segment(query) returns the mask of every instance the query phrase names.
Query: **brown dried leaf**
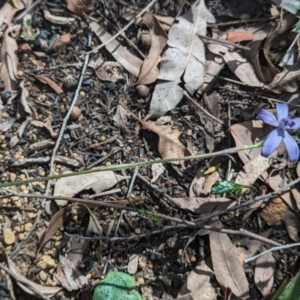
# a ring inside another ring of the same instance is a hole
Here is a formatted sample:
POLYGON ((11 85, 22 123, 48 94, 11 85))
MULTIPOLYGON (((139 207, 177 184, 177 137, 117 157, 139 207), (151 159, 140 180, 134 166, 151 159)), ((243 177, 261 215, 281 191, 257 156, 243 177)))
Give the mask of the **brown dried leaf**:
MULTIPOLYGON (((243 166, 244 171, 240 171, 237 175, 236 180, 235 178, 235 183, 243 185, 252 186, 261 174, 265 171, 270 167, 269 160, 269 158, 262 157, 261 155, 258 155, 243 166)), ((243 192, 247 190, 249 188, 243 188, 243 192)))
POLYGON ((17 56, 18 48, 16 40, 19 34, 20 28, 21 30, 21 25, 16 25, 14 26, 10 26, 5 32, 2 40, 1 51, 1 59, 2 65, 1 63, 0 78, 0 84, 4 89, 3 93, 7 91, 12 91, 16 90, 17 84, 17 74, 18 58, 17 56), (14 32, 14 34, 11 33, 14 32))
POLYGON ((31 4, 32 0, 16 0, 17 8, 13 6, 12 1, 3 1, 4 5, 1 7, 0 12, 0 36, 2 36, 3 30, 5 30, 7 25, 8 26, 11 25, 12 21, 13 18, 16 13, 17 12, 24 9, 26 5, 27 8, 30 4, 31 4))
POLYGON ((202 261, 200 265, 198 265, 195 269, 190 272, 186 281, 178 294, 177 299, 183 300, 184 299, 189 299, 188 296, 190 296, 194 300, 213 300, 217 299, 217 295, 215 291, 210 282, 210 278, 213 274, 213 272, 209 266, 207 265, 205 261, 202 261))
POLYGON ((218 172, 214 172, 212 173, 207 177, 205 182, 203 188, 202 194, 206 195, 210 193, 211 191, 211 189, 213 185, 214 184, 219 180, 220 176, 218 172))
POLYGON ((119 104, 117 107, 117 109, 113 119, 116 123, 116 124, 120 129, 123 135, 126 139, 130 139, 134 138, 138 135, 140 127, 139 127, 138 123, 135 129, 136 130, 133 130, 129 129, 127 125, 127 112, 125 108, 121 105, 119 104))
POLYGON ((156 81, 159 74, 159 70, 158 70, 157 66, 161 60, 161 54, 167 43, 167 36, 165 32, 162 28, 159 22, 153 15, 149 13, 145 13, 143 17, 142 22, 148 28, 151 40, 151 46, 148 54, 143 63, 136 85, 146 84, 150 84, 156 81))
POLYGON ((289 236, 293 241, 298 242, 300 241, 299 237, 300 227, 300 222, 296 215, 294 213, 287 211, 285 216, 284 218, 284 222, 289 235, 289 236))
POLYGON ((206 197, 205 198, 197 197, 189 198, 185 197, 187 198, 173 198, 174 204, 177 204, 180 208, 185 209, 187 209, 198 214, 206 214, 210 213, 214 211, 223 210, 227 208, 232 201, 231 199, 219 197, 218 198, 206 197))
POLYGON ((41 82, 50 86, 55 92, 59 94, 64 92, 63 91, 62 88, 53 80, 50 78, 43 75, 36 75, 35 78, 41 82))
MULTIPOLYGON (((250 245, 250 247, 246 249, 243 247, 234 247, 234 250, 237 255, 240 262, 243 266, 245 260, 255 255, 256 253, 260 248, 263 242, 256 239, 251 239, 248 237, 243 237, 242 240, 237 241, 241 244, 242 242, 251 244, 250 245)), ((267 238, 272 232, 272 228, 269 229, 259 234, 261 236, 267 238)))
POLYGON ((98 77, 100 79, 104 81, 116 82, 117 81, 121 79, 123 79, 122 70, 123 70, 121 65, 117 62, 108 61, 106 62, 102 62, 100 66, 99 67, 95 69, 96 74, 98 77))
POLYGON ((92 0, 66 0, 67 4, 67 8, 74 13, 78 15, 82 15, 82 14, 92 10, 94 6, 94 1, 92 0))
POLYGON ((223 290, 229 287, 236 296, 240 299, 249 299, 249 291, 248 282, 242 265, 241 265, 237 256, 235 253, 234 248, 227 234, 220 233, 211 231, 209 235, 210 243, 210 248, 212 257, 213 267, 215 274, 217 280, 223 290))
MULTIPOLYGON (((117 61, 130 73, 136 77, 138 77, 141 67, 143 62, 138 58, 132 54, 115 39, 109 43, 106 47, 106 48, 116 60, 117 61)), ((109 40, 112 36, 103 28, 97 23, 93 21, 90 22, 90 27, 102 42, 103 43, 109 40)))
POLYGON ((205 180, 205 176, 203 176, 204 171, 203 168, 199 168, 196 175, 191 183, 189 190, 189 197, 192 198, 200 196, 202 192, 203 187, 205 180))
MULTIPOLYGON (((254 276, 254 280, 257 287, 259 289, 263 296, 267 296, 270 292, 272 288, 274 280, 275 264, 276 263, 275 259, 272 254, 272 252, 269 252, 259 257, 256 261, 255 271, 254 276)), ((263 247, 262 248, 262 252, 263 251, 267 250, 263 247)))
MULTIPOLYGON (((180 142, 178 138, 182 133, 177 129, 172 129, 172 126, 170 125, 157 126, 154 122, 140 121, 145 130, 146 129, 156 133, 159 137, 158 150, 163 159, 174 158, 178 158, 191 155, 188 149, 180 142)), ((179 164, 182 162, 174 161, 173 164, 179 164)))
POLYGON ((213 53, 222 57, 225 61, 227 65, 234 74, 244 83, 249 86, 256 87, 263 87, 264 85, 257 77, 255 72, 251 64, 243 57, 236 51, 233 50, 232 47, 219 44, 209 44, 207 49, 213 53))
POLYGON ((238 31, 229 31, 227 34, 227 40, 232 43, 236 43, 244 41, 248 41, 253 39, 253 33, 250 31, 236 32, 238 31))
MULTIPOLYGON (((54 215, 53 216, 50 221, 48 227, 46 231, 43 235, 40 241, 40 245, 37 251, 37 255, 38 254, 47 242, 54 236, 58 229, 62 226, 69 220, 72 215, 72 211, 76 206, 80 207, 84 209, 90 214, 89 227, 92 222, 93 226, 93 227, 97 229, 97 234, 102 235, 102 229, 98 222, 97 218, 94 216, 90 210, 87 205, 80 203, 74 203, 72 204, 67 206, 61 209, 54 215)), ((89 233, 89 229, 87 229, 88 234, 89 233)), ((91 205, 94 206, 96 205, 91 205)))

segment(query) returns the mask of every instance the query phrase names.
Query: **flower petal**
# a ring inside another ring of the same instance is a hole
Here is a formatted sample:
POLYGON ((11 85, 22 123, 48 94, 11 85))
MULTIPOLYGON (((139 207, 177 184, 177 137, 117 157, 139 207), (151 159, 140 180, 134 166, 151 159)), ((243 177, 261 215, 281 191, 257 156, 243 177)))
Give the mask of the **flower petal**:
POLYGON ((286 131, 284 133, 285 135, 283 139, 284 142, 286 147, 290 163, 291 162, 297 162, 299 159, 299 147, 297 143, 291 135, 286 131))
POLYGON ((261 120, 265 123, 273 126, 276 127, 279 125, 278 121, 277 121, 275 116, 270 112, 264 109, 262 109, 257 116, 257 119, 261 120))
POLYGON ((288 105, 283 103, 276 103, 277 118, 278 120, 279 121, 284 118, 288 116, 289 110, 288 105))
POLYGON ((265 157, 267 157, 271 155, 278 147, 282 140, 285 132, 281 129, 275 129, 268 135, 264 143, 261 151, 261 155, 265 157))
POLYGON ((294 130, 300 129, 300 118, 297 118, 293 119, 293 120, 295 124, 292 126, 289 127, 292 129, 296 129, 294 130))

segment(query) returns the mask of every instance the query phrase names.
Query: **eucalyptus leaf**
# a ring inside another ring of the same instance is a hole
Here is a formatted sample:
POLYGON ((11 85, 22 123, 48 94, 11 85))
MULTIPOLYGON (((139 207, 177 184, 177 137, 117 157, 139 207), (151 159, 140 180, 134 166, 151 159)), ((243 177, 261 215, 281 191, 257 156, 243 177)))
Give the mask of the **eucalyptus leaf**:
POLYGON ((300 297, 300 273, 299 271, 296 275, 287 286, 284 290, 279 296, 276 300, 298 300, 300 297))

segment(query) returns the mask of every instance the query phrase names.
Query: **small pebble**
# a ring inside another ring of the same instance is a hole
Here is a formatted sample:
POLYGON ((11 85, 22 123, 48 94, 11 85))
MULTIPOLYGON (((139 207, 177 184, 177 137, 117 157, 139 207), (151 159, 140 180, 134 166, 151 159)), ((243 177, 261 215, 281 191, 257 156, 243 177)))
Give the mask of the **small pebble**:
POLYGON ((75 108, 73 108, 70 116, 71 120, 76 121, 74 120, 78 120, 82 113, 80 108, 76 106, 73 107, 75 108))
POLYGON ((85 97, 86 95, 85 91, 80 91, 79 95, 82 97, 85 97))
POLYGON ((27 222, 24 226, 24 231, 28 231, 26 232, 30 231, 31 227, 32 229, 32 224, 30 221, 28 224, 27 222))
POLYGON ((144 282, 144 278, 139 277, 137 280, 138 285, 144 285, 145 281, 144 282))
POLYGON ((14 244, 15 240, 15 234, 10 228, 6 228, 3 233, 4 242, 6 245, 10 245, 14 244))
POLYGON ((30 219, 34 219, 36 217, 36 213, 30 212, 29 211, 28 216, 30 219))
POLYGON ((146 97, 148 96, 150 91, 149 87, 148 87, 145 85, 140 85, 136 86, 136 89, 140 97, 146 97))
POLYGON ((136 234, 140 234, 141 233, 141 229, 140 228, 136 228, 135 231, 136 234))
POLYGON ((17 72, 17 76, 20 77, 22 77, 24 74, 24 72, 20 70, 17 72))
POLYGON ((48 276, 47 273, 42 270, 39 274, 39 278, 43 281, 46 281, 48 276))
POLYGON ((18 237, 21 242, 25 237, 26 236, 22 233, 20 233, 18 237))

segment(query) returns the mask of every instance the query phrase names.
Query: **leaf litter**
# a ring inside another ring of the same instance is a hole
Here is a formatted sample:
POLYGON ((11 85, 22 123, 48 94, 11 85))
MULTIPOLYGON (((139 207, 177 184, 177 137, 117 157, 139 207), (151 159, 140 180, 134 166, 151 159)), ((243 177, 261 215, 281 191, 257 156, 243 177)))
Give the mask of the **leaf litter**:
MULTIPOLYGON (((262 299, 278 289, 289 273, 297 274, 299 267, 295 252, 288 249, 263 255, 253 263, 243 265, 244 260, 269 247, 268 243, 288 243, 299 241, 299 189, 294 185, 288 191, 283 188, 299 177, 299 167, 289 162, 285 147, 281 145, 268 157, 262 157, 260 147, 212 158, 182 160, 187 156, 251 145, 265 138, 274 128, 255 119, 261 108, 280 114, 274 107, 277 100, 289 103, 290 113, 288 122, 294 122, 299 115, 299 60, 297 55, 299 24, 299 9, 293 0, 286 1, 276 15, 268 2, 250 7, 244 1, 235 6, 227 0, 220 5, 212 1, 160 1, 144 9, 141 3, 134 3, 66 0, 66 5, 17 0, 5 2, 0 8, 1 55, 0 148, 0 183, 11 184, 29 178, 30 182, 7 188, 1 186, 0 227, 7 259, 2 261, 10 270, 14 281, 25 281, 33 287, 33 292, 20 284, 21 289, 30 295, 36 290, 49 297, 60 291, 63 297, 74 297, 81 291, 88 299, 92 294, 92 286, 111 269, 128 270, 134 276, 141 294, 151 299, 215 299, 219 296, 262 299), (208 220, 206 229, 175 226, 176 222, 190 224, 210 214, 221 215, 218 225, 208 220), (39 181, 41 177, 88 169, 100 166, 102 171, 46 181, 39 181), (79 76, 87 52, 104 42, 102 49, 90 54, 87 70, 79 76), (170 164, 159 162, 146 167, 142 162, 155 161, 159 156, 165 160, 178 158, 170 164), (74 97, 78 115, 66 118, 74 97), (136 163, 140 165, 133 173, 129 167, 118 171, 118 165, 136 163), (87 204, 73 203, 73 197, 81 198, 87 204), (219 232, 210 231, 208 226, 219 226, 219 232), (55 197, 48 200, 38 198, 44 195, 55 197), (111 208, 99 207, 102 201, 111 208), (37 261, 31 260, 32 253, 37 255, 37 261)), ((290 130, 292 137, 298 143, 297 132, 290 130)))

